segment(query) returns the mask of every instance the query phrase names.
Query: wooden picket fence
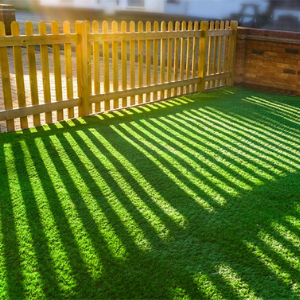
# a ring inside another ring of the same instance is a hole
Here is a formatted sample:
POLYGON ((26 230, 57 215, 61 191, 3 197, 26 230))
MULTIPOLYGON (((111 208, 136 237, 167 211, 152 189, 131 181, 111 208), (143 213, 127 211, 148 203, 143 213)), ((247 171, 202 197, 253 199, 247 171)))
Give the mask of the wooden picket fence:
POLYGON ((21 35, 18 22, 12 22, 12 36, 6 36, 4 24, 0 22, 0 56, 1 78, 3 97, 0 96, 0 120, 2 131, 11 131, 54 122, 151 102, 192 93, 198 93, 211 88, 232 85, 236 42, 237 21, 196 22, 154 23, 147 22, 144 29, 144 23, 122 22, 120 25, 115 21, 110 24, 104 20, 101 24, 95 21, 91 24, 87 21, 76 21, 75 32, 71 33, 70 22, 64 22, 62 30, 57 22, 51 23, 51 34, 47 32, 47 26, 43 21, 39 25, 39 34, 34 34, 33 25, 29 21, 25 25, 25 35, 21 35))

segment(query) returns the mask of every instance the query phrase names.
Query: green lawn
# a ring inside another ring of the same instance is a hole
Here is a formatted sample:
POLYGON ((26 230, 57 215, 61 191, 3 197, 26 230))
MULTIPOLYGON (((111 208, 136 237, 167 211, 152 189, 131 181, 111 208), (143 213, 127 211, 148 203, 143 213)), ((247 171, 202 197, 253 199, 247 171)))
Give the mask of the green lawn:
POLYGON ((263 93, 239 88, 227 88, 203 94, 186 97, 124 111, 76 120, 15 133, 1 134, 0 139, 0 299, 34 298, 69 299, 136 298, 197 299, 300 299, 300 98, 263 93))

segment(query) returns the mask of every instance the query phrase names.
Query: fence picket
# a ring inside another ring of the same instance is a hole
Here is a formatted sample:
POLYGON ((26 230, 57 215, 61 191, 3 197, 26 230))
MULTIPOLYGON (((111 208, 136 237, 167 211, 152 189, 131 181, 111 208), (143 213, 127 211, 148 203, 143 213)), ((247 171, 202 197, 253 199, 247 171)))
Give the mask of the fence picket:
MULTIPOLYGON (((65 69, 66 83, 67 99, 72 99, 73 97, 73 81, 72 62, 72 52, 71 45, 70 43, 66 43, 64 44, 65 64, 65 69)), ((68 34, 71 32, 70 27, 70 22, 66 21, 63 24, 63 30, 64 34, 68 34)), ((74 118, 74 108, 68 108, 68 118, 74 118)))
MULTIPOLYGON (((104 93, 106 93, 110 91, 110 87, 109 70, 109 44, 108 42, 104 42, 103 45, 103 67, 104 87, 104 93)), ((103 21, 102 24, 102 32, 105 33, 103 34, 108 33, 108 23, 107 21, 103 21)), ((105 111, 110 110, 110 101, 106 101, 104 104, 104 109, 105 111)))
MULTIPOLYGON (((196 74, 197 56, 197 48, 198 42, 196 37, 194 37, 193 40, 192 61, 192 78, 195 78, 196 74)), ((194 24, 194 31, 199 31, 199 25, 198 21, 195 21, 194 24)), ((191 87, 191 91, 192 93, 195 92, 195 85, 192 85, 191 87)))
MULTIPOLYGON (((159 40, 157 39, 156 38, 153 42, 153 83, 154 85, 158 83, 158 64, 159 52, 158 54, 159 40)), ((154 32, 158 32, 159 30, 159 24, 156 20, 153 25, 153 30, 154 32)), ((156 101, 159 93, 155 92, 153 94, 153 101, 156 101)))
MULTIPOLYGON (((77 44, 76 42, 76 59, 77 77, 77 93, 79 98, 83 97, 82 96, 81 82, 82 74, 82 54, 80 41, 79 40, 77 44)), ((77 21, 75 23, 75 33, 79 35, 81 30, 80 27, 80 23, 81 22, 77 21)), ((82 112, 81 111, 82 107, 80 105, 78 108, 78 116, 82 116, 82 112)))
MULTIPOLYGON (((100 51, 99 42, 93 42, 93 60, 94 86, 94 94, 100 94, 100 51)), ((97 21, 93 21, 92 26, 92 32, 95 34, 99 33, 99 24, 97 21)), ((101 111, 101 108, 100 103, 95 103, 95 111, 96 113, 101 111)))
MULTIPOLYGON (((226 36, 224 38, 224 54, 223 59, 224 59, 223 63, 224 67, 224 71, 222 72, 227 72, 229 70, 228 67, 228 50, 229 38, 230 37, 226 36)), ((229 29, 229 22, 228 19, 225 23, 225 30, 229 29)), ((227 78, 226 80, 225 78, 225 84, 229 83, 228 82, 227 78)))
MULTIPOLYGON (((43 80, 43 85, 44 103, 50 103, 51 101, 51 93, 50 80, 49 73, 50 75, 49 68, 48 45, 41 45, 40 48, 41 60, 41 64, 43 80)), ((47 31, 46 24, 45 22, 40 22, 39 25, 39 31, 40 35, 47 35, 47 31)), ((47 124, 52 123, 52 112, 46 112, 45 115, 46 122, 47 124)))
MULTIPOLYGON (((18 99, 18 106, 21 107, 25 107, 26 105, 25 89, 24 80, 23 62, 22 55, 22 51, 21 47, 17 46, 13 46, 13 50, 15 69, 16 83, 18 99)), ((11 25, 11 32, 13 36, 20 36, 20 30, 19 25, 18 23, 14 21, 11 25)), ((20 117, 21 128, 23 129, 28 127, 28 122, 27 117, 22 117, 21 119, 20 117)))
MULTIPOLYGON (((127 43, 126 41, 122 41, 121 44, 121 62, 122 80, 122 90, 126 90, 127 88, 127 43)), ((121 21, 121 31, 122 33, 126 33, 127 31, 127 24, 124 20, 122 23, 121 21)), ((126 107, 127 105, 127 97, 123 97, 122 100, 122 107, 126 107)))
MULTIPOLYGON (((217 69, 218 49, 218 37, 216 36, 214 37, 213 38, 213 58, 212 69, 212 73, 215 74, 217 73, 217 69)), ((215 24, 215 30, 219 30, 219 21, 216 21, 215 24)), ((214 79, 212 82, 212 88, 215 88, 216 84, 216 82, 214 79)))
MULTIPOLYGON (((167 81, 170 82, 171 82, 172 78, 172 64, 173 40, 171 37, 170 39, 168 39, 167 59, 167 81)), ((173 30, 173 22, 169 21, 168 26, 168 32, 172 32, 173 30)), ((172 94, 171 95, 171 91, 173 90, 169 89, 167 91, 167 98, 170 98, 172 94)))
MULTIPOLYGON (((146 43, 146 85, 148 86, 150 85, 151 75, 151 40, 147 40, 146 43)), ((146 32, 151 32, 151 24, 148 20, 148 22, 146 22, 146 32)), ((147 93, 146 96, 146 102, 150 102, 150 93, 147 93)))
MULTIPOLYGON (((54 71, 55 85, 55 89, 56 101, 61 101, 63 100, 62 91, 61 68, 60 49, 60 45, 58 44, 54 44, 56 45, 52 45, 53 49, 53 53, 54 71)), ((52 32, 52 34, 57 35, 59 34, 59 26, 58 22, 52 22, 51 26, 52 32)), ((63 110, 58 110, 57 113, 57 120, 59 121, 64 119, 63 110)))
MULTIPOLYGON (((92 50, 90 42, 85 37, 87 45, 86 50, 87 68, 87 73, 88 71, 87 77, 88 89, 88 95, 92 95, 92 80, 91 55, 92 50)), ((85 21, 85 35, 89 34, 91 31, 91 24, 89 21, 85 21)), ((89 114, 93 113, 93 106, 90 102, 89 107, 89 114)))
MULTIPOLYGON (((213 58, 213 38, 211 35, 209 38, 208 55, 207 76, 212 74, 213 67, 212 63, 213 64, 212 60, 213 58)), ((211 21, 210 24, 210 30, 213 30, 214 28, 214 21, 211 21)), ((207 86, 209 88, 211 88, 212 84, 212 81, 208 81, 207 86)))
MULTIPOLYGON (((218 42, 218 51, 217 68, 217 73, 221 73, 221 69, 222 55, 223 38, 224 37, 220 36, 218 42)), ((224 21, 221 21, 220 24, 220 30, 224 30, 224 21)), ((221 85, 221 81, 219 78, 217 81, 217 87, 220 87, 221 85)))
MULTIPOLYGON (((165 69, 166 51, 166 39, 161 39, 161 51, 160 56, 161 54, 160 61, 160 83, 165 83, 165 69)), ((166 23, 163 21, 161 24, 161 32, 165 32, 166 30, 166 23)), ((164 99, 165 95, 165 91, 163 90, 161 90, 160 95, 160 99, 164 99)))
MULTIPOLYGON (((190 71, 190 63, 192 47, 192 40, 191 38, 187 38, 187 49, 186 66, 186 79, 190 79, 191 76, 190 71)), ((193 25, 191 21, 188 24, 188 31, 191 31, 192 29, 192 25, 193 25)), ((190 91, 188 84, 185 89, 185 93, 188 94, 190 91)))
MULTIPOLYGON (((113 80, 113 91, 118 91, 119 87, 119 74, 118 55, 118 41, 113 41, 112 44, 112 54, 113 80)), ((112 33, 117 33, 118 31, 118 23, 115 21, 113 21, 112 24, 112 33)), ((115 109, 119 108, 119 99, 114 99, 113 102, 113 109, 115 109)))
POLYGON ((77 67, 79 70, 78 75, 79 77, 77 81, 78 83, 78 94, 81 99, 81 104, 79 107, 79 116, 82 117, 89 115, 90 110, 89 97, 90 93, 89 76, 88 50, 87 34, 88 30, 88 22, 76 21, 76 32, 79 36, 79 42, 77 45, 77 54, 80 58, 78 62, 77 67))
MULTIPOLYGON (((136 43, 133 39, 131 42, 130 40, 130 87, 131 89, 135 88, 135 51, 136 43)), ((135 32, 135 22, 131 21, 130 24, 130 32, 133 33, 135 32)), ((130 98, 130 105, 135 105, 136 100, 135 99, 135 95, 132 95, 130 98)))
MULTIPOLYGON (((27 51, 28 67, 30 83, 31 103, 33 105, 38 105, 39 103, 39 96, 38 91, 37 76, 36 59, 35 50, 35 46, 31 45, 27 45, 27 51)), ((32 36, 34 33, 33 28, 33 24, 30 22, 26 22, 25 25, 25 34, 28 36, 32 36)), ((33 122, 34 126, 39 126, 41 125, 40 114, 35 114, 37 115, 33 115, 33 122)))
MULTIPOLYGON (((11 91, 10 74, 8 58, 8 54, 7 47, 1 47, 0 50, 0 60, 1 70, 2 84, 3 90, 4 104, 5 110, 8 110, 13 108, 12 95, 11 91)), ((13 131, 15 128, 14 124, 14 120, 7 120, 6 123, 8 132, 9 131, 13 131)), ((0 36, 5 36, 5 26, 3 22, 0 22, 0 36)))
MULTIPOLYGON (((174 81, 177 81, 178 79, 178 73, 179 55, 179 38, 177 38, 175 39, 174 48, 174 81)), ((176 32, 180 31, 180 22, 177 21, 175 24, 175 30, 176 32)), ((174 88, 173 95, 176 96, 177 96, 177 88, 174 88)))
MULTIPOLYGON (((186 40, 185 38, 181 38, 181 42, 180 59, 180 80, 184 80, 184 71, 185 63, 186 45, 186 40)), ((181 30, 184 31, 186 31, 186 21, 182 22, 181 30)), ((183 87, 180 87, 179 89, 179 93, 181 96, 184 92, 183 91, 183 87)))
MULTIPOLYGON (((143 86, 143 70, 144 66, 143 65, 144 47, 144 42, 143 40, 139 40, 138 43, 138 86, 141 87, 143 86)), ((138 32, 143 32, 143 23, 144 22, 140 21, 138 23, 138 32)), ((143 102, 143 96, 142 94, 138 96, 138 104, 144 103, 143 102)))

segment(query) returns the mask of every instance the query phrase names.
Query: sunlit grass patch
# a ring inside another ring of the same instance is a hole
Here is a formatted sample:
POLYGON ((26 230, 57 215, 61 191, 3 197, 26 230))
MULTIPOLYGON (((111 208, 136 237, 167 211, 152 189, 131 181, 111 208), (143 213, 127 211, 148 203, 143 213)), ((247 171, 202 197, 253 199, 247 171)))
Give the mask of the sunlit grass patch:
POLYGON ((110 298, 142 299, 300 299, 300 184, 300 98, 269 94, 238 88, 227 88, 203 94, 188 96, 145 106, 18 132, 0 135, 0 298, 7 299, 31 298, 36 299, 96 299, 110 298))

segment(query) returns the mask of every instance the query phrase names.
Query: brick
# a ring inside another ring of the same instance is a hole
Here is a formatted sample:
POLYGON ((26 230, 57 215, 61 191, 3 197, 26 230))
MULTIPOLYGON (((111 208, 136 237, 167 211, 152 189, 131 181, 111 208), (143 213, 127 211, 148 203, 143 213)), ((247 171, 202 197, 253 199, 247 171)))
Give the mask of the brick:
POLYGON ((244 75, 246 78, 255 78, 258 76, 255 74, 248 74, 248 73, 244 75))
POLYGON ((245 64, 245 69, 250 70, 257 71, 259 67, 253 64, 245 64))
POLYGON ((267 51, 263 54, 265 54, 265 56, 270 56, 274 57, 278 55, 278 53, 276 52, 271 51, 267 51))
POLYGON ((281 47, 276 47, 278 46, 274 47, 271 47, 271 51, 277 52, 278 53, 285 52, 285 49, 281 47))
POLYGON ((281 57, 291 59, 295 59, 295 56, 297 55, 293 54, 285 53, 281 53, 281 57))
POLYGON ((277 63, 276 62, 268 61, 263 61, 264 66, 269 67, 274 67, 278 68, 277 63))
POLYGON ((252 59, 251 62, 252 63, 258 65, 263 65, 263 63, 264 65, 263 60, 256 59, 252 59))
POLYGON ((282 58, 278 57, 273 57, 272 56, 271 61, 279 63, 284 63, 284 60, 282 58))
MULTIPOLYGON (((290 44, 289 48, 295 49, 299 49, 300 47, 300 45, 298 44, 290 44)), ((300 39, 300 37, 297 38, 300 39)))
POLYGON ((279 68, 286 69, 290 67, 290 65, 285 63, 277 63, 277 65, 279 68))
POLYGON ((291 44, 287 43, 281 43, 278 42, 274 44, 279 48, 284 48, 284 49, 288 47, 291 47, 291 44))
POLYGON ((280 73, 276 74, 276 77, 282 79, 288 79, 289 75, 290 74, 283 73, 280 73))
POLYGON ((283 61, 285 62, 283 63, 287 63, 293 65, 294 65, 298 63, 298 60, 296 59, 289 59, 285 58, 283 61))
POLYGON ((267 76, 268 78, 272 77, 276 77, 276 73, 278 73, 270 70, 265 70, 259 73, 263 74, 261 75, 263 76, 267 76))
POLYGON ((245 56, 244 53, 236 53, 236 59, 240 59, 244 60, 245 56))
POLYGON ((273 51, 273 47, 269 46, 262 45, 257 47, 259 50, 269 51, 273 51))

